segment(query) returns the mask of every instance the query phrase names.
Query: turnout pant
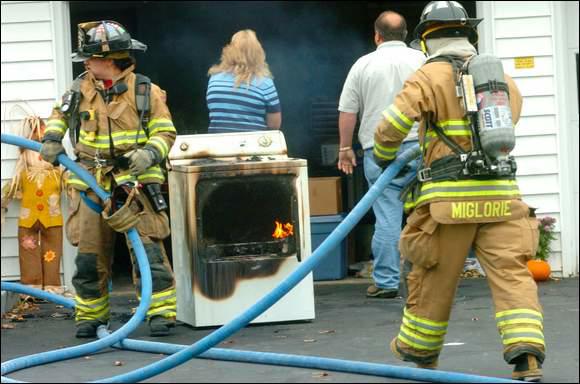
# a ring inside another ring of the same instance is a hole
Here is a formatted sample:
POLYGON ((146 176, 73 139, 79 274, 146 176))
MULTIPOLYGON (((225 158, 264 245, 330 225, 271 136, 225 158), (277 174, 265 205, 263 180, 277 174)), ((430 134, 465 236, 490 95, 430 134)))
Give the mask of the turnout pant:
POLYGON ((545 350, 542 309, 539 303, 536 284, 526 266, 526 261, 534 255, 538 244, 537 219, 529 217, 508 221, 490 223, 440 224, 431 217, 428 205, 415 210, 409 218, 400 240, 401 255, 413 264, 407 277, 408 295, 399 334, 396 341, 396 347, 406 360, 418 363, 430 363, 437 360, 443 346, 452 304, 465 259, 472 245, 487 276, 495 308, 496 323, 503 345, 504 360, 509 363, 522 354, 529 353, 536 355, 541 363, 544 359, 545 350))
MULTIPOLYGON (((109 320, 109 281, 111 277, 113 257, 115 232, 105 223, 100 214, 91 209, 81 198, 79 191, 69 188, 70 215, 66 225, 66 233, 71 244, 78 246, 78 253, 75 261, 76 270, 72 281, 76 291, 76 324, 95 320, 105 323, 109 320)), ((145 195, 141 192, 137 197, 138 202, 144 207, 136 228, 143 243, 150 264, 153 284, 153 294, 151 304, 147 314, 147 319, 156 316, 171 318, 176 317, 176 296, 174 276, 162 242, 169 234, 169 224, 167 216, 164 212, 158 213, 154 211, 145 195)), ((133 265, 133 280, 140 300, 140 275, 132 246, 127 238, 127 243, 133 265)), ((102 202, 93 191, 87 191, 87 197, 101 206, 102 202)))

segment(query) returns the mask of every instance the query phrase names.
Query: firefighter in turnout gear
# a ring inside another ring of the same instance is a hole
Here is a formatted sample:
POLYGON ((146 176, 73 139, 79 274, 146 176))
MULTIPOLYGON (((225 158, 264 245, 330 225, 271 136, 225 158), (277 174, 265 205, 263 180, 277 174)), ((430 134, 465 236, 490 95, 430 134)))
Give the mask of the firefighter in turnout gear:
MULTIPOLYGON (((408 133, 414 121, 420 121, 419 135, 422 155, 417 178, 402 195, 409 217, 400 239, 399 247, 406 262, 412 265, 406 278, 408 293, 399 334, 390 342, 390 349, 398 359, 415 363, 422 368, 436 368, 447 330, 453 299, 466 256, 473 247, 486 273, 494 302, 496 323, 503 345, 503 357, 507 363, 515 366, 511 377, 526 381, 539 381, 542 376, 541 366, 545 356, 542 309, 538 300, 537 287, 526 266, 526 261, 534 256, 539 241, 538 222, 533 212, 522 200, 515 177, 515 163, 501 172, 482 153, 483 122, 477 123, 477 116, 466 112, 458 81, 459 76, 477 57, 474 45, 477 40, 476 25, 482 20, 469 18, 464 8, 456 1, 433 1, 426 6, 415 32, 417 39, 413 45, 421 47, 428 57, 427 62, 407 80, 402 90, 383 114, 383 118, 376 129, 373 153, 377 163, 384 167, 393 161, 401 143, 408 133)), ((522 98, 513 80, 501 71, 501 83, 489 81, 494 96, 498 90, 506 90, 509 97, 502 106, 490 106, 503 113, 503 118, 512 130, 521 113, 522 98)))
MULTIPOLYGON (((162 90, 142 75, 133 73, 135 61, 131 55, 132 51, 145 51, 147 46, 132 38, 122 25, 113 21, 98 21, 78 24, 79 41, 78 50, 73 56, 73 61, 83 61, 87 71, 76 79, 70 91, 66 92, 61 105, 54 108, 48 122, 40 154, 46 161, 54 163, 59 153, 64 152, 61 142, 68 129, 78 162, 95 177, 100 186, 111 193, 111 198, 104 203, 80 178, 73 174, 68 175, 67 190, 70 204, 66 232, 69 241, 78 248, 73 284, 75 288, 77 337, 95 337, 97 326, 109 323, 109 282, 111 278, 112 256, 115 232, 125 232, 135 226, 145 248, 151 268, 153 287, 152 301, 147 316, 152 336, 166 335, 175 323, 176 299, 174 276, 162 242, 170 233, 165 201, 159 186, 166 180, 161 165, 175 140, 176 132, 162 90)), ((140 289, 140 276, 131 244, 127 241, 133 264, 133 279, 139 295, 140 289)))

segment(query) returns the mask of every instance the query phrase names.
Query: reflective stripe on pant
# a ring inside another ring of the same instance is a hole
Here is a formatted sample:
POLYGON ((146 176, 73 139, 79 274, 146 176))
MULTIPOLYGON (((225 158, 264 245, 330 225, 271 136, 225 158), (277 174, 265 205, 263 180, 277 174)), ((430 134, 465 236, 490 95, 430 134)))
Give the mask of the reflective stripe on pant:
MULTIPOLYGON (((76 203, 67 223, 67 236, 78 242, 78 254, 75 261, 77 269, 73 277, 73 283, 77 296, 77 321, 97 320, 105 322, 109 317, 108 292, 109 282, 111 275, 112 258, 114 245, 114 231, 103 221, 101 216, 88 207, 84 202, 75 200, 79 197, 75 195, 73 199, 76 203)), ((157 310, 157 314, 167 317, 175 317, 175 287, 173 273, 164 249, 162 241, 157 239, 167 237, 169 233, 169 227, 167 216, 163 213, 154 213, 145 195, 142 193, 137 196, 143 208, 137 228, 151 266, 153 289, 153 303, 148 312, 157 310), (167 293, 173 289, 173 293, 167 293)), ((136 276, 139 268, 134 264, 133 276, 139 293, 141 284, 136 276)), ((103 204, 92 191, 88 191, 86 196, 99 204, 103 204)), ((78 194, 78 190, 72 192, 78 194)))
MULTIPOLYGON (((147 319, 153 316, 160 316, 168 318, 172 318, 176 317, 176 296, 175 283, 172 270, 163 245, 161 241, 150 243, 144 243, 144 245, 150 265, 153 282, 153 292, 151 304, 147 312, 147 319)), ((133 264, 133 279, 136 289, 138 298, 140 299, 141 283, 139 270, 136 264, 134 255, 131 248, 131 256, 133 264)))
MULTIPOLYGON (((526 265, 534 249, 536 240, 528 218, 496 223, 472 224, 438 224, 429 217, 427 221, 420 221, 416 231, 404 230, 401 239, 402 256, 415 263, 407 277, 409 293, 400 332, 397 339, 397 345, 403 354, 412 361, 436 360, 441 350, 452 304, 461 271, 466 257, 472 245, 486 274, 495 306, 497 325, 501 335, 504 349, 504 359, 509 363, 516 357, 519 350, 535 354, 543 360, 545 347, 543 338, 541 308, 538 299, 537 288, 526 265), (430 264, 435 260, 436 264, 428 269, 419 264, 428 259, 430 264), (413 252, 416 254, 405 254, 404 250, 413 252), (429 253, 420 255, 421 251, 429 253)), ((411 216, 407 223, 415 223, 411 216)))
POLYGON ((107 323, 110 317, 109 304, 109 294, 94 300, 86 300, 77 295, 75 297, 75 311, 76 309, 75 321, 78 323, 97 320, 103 323, 107 323))

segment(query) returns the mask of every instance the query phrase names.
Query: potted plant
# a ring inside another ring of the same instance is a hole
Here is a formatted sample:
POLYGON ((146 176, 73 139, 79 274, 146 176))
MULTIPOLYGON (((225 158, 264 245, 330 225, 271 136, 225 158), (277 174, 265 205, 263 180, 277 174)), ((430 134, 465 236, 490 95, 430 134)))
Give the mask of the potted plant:
POLYGON ((556 219, 549 216, 547 216, 539 220, 539 242, 536 254, 534 259, 528 261, 527 264, 528 268, 536 281, 545 281, 550 277, 551 269, 549 264, 546 260, 549 258, 551 250, 551 241, 555 239, 554 231, 556 219))

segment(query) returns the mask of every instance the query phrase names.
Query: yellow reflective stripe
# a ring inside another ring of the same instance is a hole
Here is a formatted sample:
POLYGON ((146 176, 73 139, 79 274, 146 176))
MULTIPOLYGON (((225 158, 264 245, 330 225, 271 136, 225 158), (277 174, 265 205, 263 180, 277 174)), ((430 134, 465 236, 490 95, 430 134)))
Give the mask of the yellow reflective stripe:
POLYGON ((375 144, 373 150, 373 152, 377 157, 388 160, 392 160, 394 159, 399 148, 392 148, 384 147, 376 143, 375 144))
POLYGON ((152 301, 155 301, 163 298, 166 297, 174 296, 176 293, 176 289, 173 288, 168 290, 152 294, 152 301))
POLYGON ((171 119, 163 118, 157 118, 150 120, 147 126, 151 129, 151 128, 155 128, 157 126, 168 126, 165 124, 169 124, 173 125, 173 124, 171 119))
POLYGON ((436 192, 424 195, 423 195, 414 202, 415 205, 434 198, 448 198, 471 197, 479 197, 477 196, 486 197, 503 197, 510 196, 515 198, 520 195, 518 191, 497 191, 489 192, 469 191, 464 192, 436 192))
POLYGON ((520 193, 516 180, 466 180, 464 181, 454 181, 430 182, 422 184, 420 195, 414 203, 417 204, 434 198, 445 197, 455 198, 460 197, 492 197, 507 196, 518 197, 520 193))
POLYGON ((392 160, 396 157, 394 155, 392 156, 384 155, 375 148, 373 151, 374 155, 382 159, 388 160, 392 160))
MULTIPOLYGON (((104 143, 100 143, 93 141, 89 141, 81 137, 78 141, 84 145, 97 149, 106 149, 110 147, 110 143, 108 142, 104 143)), ((113 146, 117 146, 125 144, 131 145, 135 144, 135 140, 134 139, 132 140, 128 140, 114 141, 113 146)), ((146 139, 140 139, 137 143, 137 144, 141 144, 146 143, 146 139)))
POLYGON ((114 175, 114 178, 117 183, 123 183, 127 181, 135 181, 136 179, 135 177, 129 174, 125 174, 127 175, 114 175))
POLYGON ((165 180, 165 177, 160 167, 158 166, 155 166, 148 168, 145 173, 142 174, 137 177, 138 180, 143 180, 149 178, 156 178, 161 180, 165 180))
POLYGON ((153 173, 145 173, 138 176, 138 180, 142 180, 150 178, 155 178, 160 180, 164 182, 165 178, 163 174, 153 173))
POLYGON ((516 327, 518 328, 514 328, 506 329, 501 331, 502 335, 507 335, 521 333, 530 333, 537 334, 543 337, 543 331, 537 328, 523 327, 516 327))
POLYGON ((406 135, 409 133, 410 129, 411 128, 405 128, 393 117, 388 113, 390 111, 385 111, 383 114, 386 119, 398 130, 404 134, 406 135))
POLYGON ((431 347, 422 345, 412 341, 400 333, 397 335, 398 339, 410 346, 416 349, 433 351, 434 350, 438 350, 442 349, 442 346, 431 347))
POLYGON ((89 141, 81 137, 79 140, 80 143, 87 146, 94 148, 101 149, 106 149, 110 147, 110 145, 109 143, 105 143, 101 144, 89 141))
MULTIPOLYGON (((122 131, 112 133, 113 145, 118 146, 118 145, 129 144, 129 145, 137 143, 140 144, 146 143, 148 139, 143 131, 122 131)), ((91 140, 86 140, 87 132, 81 130, 79 139, 80 143, 93 148, 105 149, 110 147, 110 139, 108 135, 97 135, 91 140)))
POLYGON ((113 176, 115 180, 118 184, 121 184, 129 182, 134 182, 138 180, 141 181, 150 178, 155 178, 161 180, 162 182, 165 180, 165 176, 159 165, 155 165, 146 169, 145 173, 141 174, 136 177, 132 175, 127 171, 118 174, 114 174, 113 176))
MULTIPOLYGON (((112 132, 111 136, 114 138, 122 137, 122 136, 135 138, 135 136, 140 135, 138 136, 146 137, 145 131, 141 130, 126 130, 124 131, 120 131, 112 132)), ((108 134, 106 135, 96 135, 95 138, 99 140, 106 140, 110 139, 108 134)), ((80 136, 85 136, 89 134, 85 131, 81 130, 80 132, 80 136)))
POLYGON ((166 155, 165 149, 163 146, 163 145, 156 141, 150 140, 149 140, 147 144, 152 145, 157 148, 157 149, 163 159, 166 155))
POLYGON ((80 313, 77 311, 75 318, 76 321, 83 320, 105 320, 109 318, 110 314, 109 308, 108 306, 102 310, 98 312, 94 312, 82 311, 80 313))
POLYGON ((520 319, 515 319, 509 320, 497 321, 497 326, 498 328, 503 327, 508 325, 525 324, 533 324, 543 328, 543 324, 541 320, 537 320, 526 318, 522 318, 520 319))
POLYGON ((444 321, 435 321, 419 317, 412 314, 408 311, 406 307, 404 309, 404 316, 408 317, 408 318, 417 322, 441 329, 446 329, 448 325, 448 322, 444 321))
POLYGON ((147 143, 147 144, 151 144, 158 148, 163 158, 165 158, 169 151, 169 148, 167 144, 163 138, 159 137, 151 137, 147 143))
POLYGON ((405 333, 406 335, 410 335, 416 338, 429 343, 442 342, 444 339, 444 334, 435 335, 425 334, 421 331, 419 331, 413 328, 411 328, 404 324, 402 324, 400 330, 401 331, 405 333))
MULTIPOLYGON (((458 181, 452 181, 430 182, 424 183, 423 189, 428 189, 446 187, 452 188, 490 186, 494 187, 499 186, 517 186, 517 182, 514 180, 462 180, 458 181)), ((498 313, 496 316, 500 314, 498 313)))
POLYGON ((55 132, 59 134, 64 134, 65 130, 59 127, 47 127, 45 130, 45 134, 51 132, 55 132))
POLYGON ((108 311, 109 307, 109 303, 105 303, 105 304, 95 307, 87 307, 83 305, 79 304, 75 304, 75 309, 80 313, 89 314, 100 313, 106 310, 108 311))
POLYGON ((171 298, 173 299, 169 299, 161 301, 156 303, 152 303, 149 308, 148 312, 154 309, 156 310, 163 307, 163 308, 167 307, 171 309, 175 309, 176 305, 176 298, 171 298))
POLYGON ((397 116, 398 117, 408 126, 412 126, 413 125, 413 121, 410 119, 399 110, 395 105, 396 104, 391 104, 389 107, 397 116))
POLYGON ((435 329, 432 327, 427 326, 427 327, 419 325, 418 323, 413 320, 409 319, 404 316, 402 319, 403 325, 411 329, 415 330, 424 334, 433 335, 445 335, 447 330, 446 328, 442 330, 435 329))
MULTIPOLYGON (((467 130, 450 130, 444 132, 446 136, 471 136, 471 131, 467 130)), ((435 138, 439 136, 433 131, 428 131, 427 136, 431 138, 435 138)))
POLYGON ((150 136, 163 132, 168 132, 177 133, 177 132, 174 126, 170 126, 172 127, 163 127, 157 128, 150 132, 150 136))
POLYGON ((399 146, 395 147, 387 147, 375 142, 373 146, 382 152, 392 153, 396 153, 399 149, 399 146))
POLYGON ((160 132, 172 132, 176 133, 176 130, 174 126, 172 121, 169 119, 157 118, 159 119, 154 119, 149 122, 148 124, 148 128, 150 132, 150 136, 152 136, 160 132))
POLYGON ((66 129, 68 126, 66 122, 66 121, 58 119, 52 119, 47 122, 47 128, 50 127, 60 127, 64 129, 66 129))
POLYGON ((156 308, 150 308, 147 312, 147 316, 150 316, 161 313, 166 312, 165 314, 166 318, 168 315, 168 313, 172 313, 175 317, 175 308, 176 308, 175 304, 171 305, 167 305, 162 307, 156 308))
POLYGON ((463 120, 442 120, 437 122, 436 125, 442 128, 444 128, 450 126, 469 126, 469 121, 465 119, 461 119, 463 120))
POLYGON ((431 348, 441 348, 443 344, 443 338, 436 340, 429 340, 422 337, 417 334, 412 332, 408 333, 403 329, 401 329, 399 335, 400 335, 409 340, 426 348, 430 347, 431 348))
POLYGON ((530 309, 511 309, 513 310, 509 310, 498 312, 496 314, 496 319, 507 316, 512 315, 516 315, 527 314, 532 315, 532 318, 538 317, 543 320, 543 316, 540 312, 530 309))
POLYGON ((393 126, 406 135, 410 130, 414 122, 408 118, 392 103, 383 113, 383 115, 393 126))

